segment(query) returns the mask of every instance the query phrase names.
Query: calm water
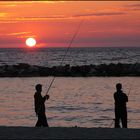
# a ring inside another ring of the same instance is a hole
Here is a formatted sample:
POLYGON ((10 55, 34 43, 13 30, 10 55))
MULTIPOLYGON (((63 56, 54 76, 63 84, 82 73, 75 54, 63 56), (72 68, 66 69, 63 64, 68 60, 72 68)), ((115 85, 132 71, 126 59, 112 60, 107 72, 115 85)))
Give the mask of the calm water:
MULTIPOLYGON (((120 63, 135 63, 140 61, 140 48, 136 48, 132 47, 133 48, 70 48, 70 49, 67 55, 63 64, 78 65, 96 64, 100 64, 104 63, 105 64, 122 62, 120 63)), ((31 65, 50 66, 55 66, 60 64, 65 53, 67 48, 46 48, 38 49, 22 48, 24 49, 19 48, 17 49, 0 49, 0 65, 8 64, 11 65, 19 63, 27 63, 31 65)))
MULTIPOLYGON (((50 99, 46 103, 46 108, 47 108, 46 112, 48 120, 50 126, 64 126, 68 127, 77 125, 83 127, 113 127, 113 125, 111 126, 112 120, 114 117, 114 105, 113 94, 115 90, 115 84, 118 82, 122 82, 124 86, 124 92, 128 93, 130 89, 129 103, 127 104, 128 108, 128 120, 129 118, 128 126, 132 128, 140 128, 140 106, 139 102, 140 96, 140 88, 139 84, 140 82, 140 78, 132 77, 121 77, 115 78, 117 77, 105 78, 101 77, 81 78, 68 78, 58 77, 54 83, 50 91, 50 99)), ((37 83, 41 83, 44 85, 43 89, 44 95, 46 90, 46 84, 47 86, 53 77, 47 77, 41 78, 37 78, 0 78, 0 125, 11 126, 34 126, 37 119, 34 112, 34 101, 33 96, 35 91, 33 86, 37 83)))

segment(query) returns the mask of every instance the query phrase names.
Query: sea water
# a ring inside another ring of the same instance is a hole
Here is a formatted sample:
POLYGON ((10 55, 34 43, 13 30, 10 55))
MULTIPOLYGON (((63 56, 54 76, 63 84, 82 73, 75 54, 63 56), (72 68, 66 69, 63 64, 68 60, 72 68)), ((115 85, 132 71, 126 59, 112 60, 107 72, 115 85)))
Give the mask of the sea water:
MULTIPOLYGON (((72 77, 57 77, 54 82, 49 92, 51 98, 45 103, 46 107, 46 113, 48 120, 49 126, 64 126, 69 127, 73 126, 86 127, 114 127, 113 123, 114 115, 114 101, 113 94, 115 91, 115 84, 120 81, 123 85, 123 89, 126 94, 130 93, 129 96, 129 102, 127 103, 128 109, 128 127, 135 128, 140 128, 140 106, 139 102, 140 96, 140 78, 138 77, 87 77, 89 78, 79 77, 76 78, 72 77)), ((9 126, 34 126, 37 120, 34 110, 34 96, 35 90, 34 88, 37 83, 43 84, 43 95, 44 95, 53 77, 32 77, 30 78, 0 78, 0 125, 9 126)), ((67 64, 74 65, 102 64, 119 63, 129 63, 134 64, 140 62, 140 48, 123 48, 70 48, 64 60, 63 65, 67 64)), ((47 66, 49 67, 54 66, 58 66, 61 62, 65 54, 67 48, 22 48, 8 49, 2 48, 4 49, 0 49, 0 65, 12 65, 20 63, 27 63, 31 65, 47 66)))
MULTIPOLYGON (((45 106, 46 104, 46 113, 48 120, 49 125, 52 127, 72 127, 76 126, 81 127, 114 127, 113 121, 114 117, 114 100, 113 95, 115 91, 115 84, 120 81, 123 85, 123 91, 127 94, 129 94, 129 102, 127 103, 128 113, 128 128, 140 128, 140 106, 139 102, 140 96, 140 88, 139 84, 140 82, 140 78, 136 77, 90 77, 86 78, 80 77, 57 77, 54 82, 49 92, 50 99, 46 101, 45 106)), ((43 90, 42 95, 44 95, 53 77, 33 77, 31 78, 0 78, 0 125, 9 126, 34 126, 37 120, 34 109, 34 96, 35 90, 34 88, 37 83, 41 83, 43 86, 43 90)))
POLYGON ((103 48, 90 48, 86 47, 84 48, 70 48, 70 49, 67 54, 66 53, 67 48, 20 48, 10 49, 6 48, 0 49, 0 65, 12 65, 20 63, 27 63, 31 65, 47 66, 48 67, 56 66, 60 65, 61 62, 64 57, 65 53, 66 54, 66 56, 63 62, 63 65, 67 64, 72 65, 88 65, 93 64, 97 65, 101 64, 120 63, 129 63, 133 64, 139 62, 140 60, 140 48, 133 47, 129 48, 128 47, 122 48, 124 47, 108 48, 109 47, 103 48))

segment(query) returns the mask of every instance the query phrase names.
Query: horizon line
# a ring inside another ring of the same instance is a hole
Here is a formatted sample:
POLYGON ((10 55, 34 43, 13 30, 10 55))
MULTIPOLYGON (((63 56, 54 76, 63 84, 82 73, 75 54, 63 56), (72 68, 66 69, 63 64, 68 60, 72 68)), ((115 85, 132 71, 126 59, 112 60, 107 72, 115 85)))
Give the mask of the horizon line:
MULTIPOLYGON (((36 49, 43 49, 44 48, 45 49, 50 48, 48 49, 53 48, 51 49, 64 48, 62 49, 66 48, 65 49, 68 47, 63 47, 59 46, 61 47, 0 47, 0 49, 31 49, 29 50, 33 49, 31 50, 36 49)), ((85 48, 83 49, 90 48, 140 48, 140 46, 111 46, 113 47, 109 46, 95 47, 86 46, 88 47, 84 46, 86 47, 79 47, 81 46, 77 47, 78 46, 74 47, 70 47, 73 48, 85 48)))

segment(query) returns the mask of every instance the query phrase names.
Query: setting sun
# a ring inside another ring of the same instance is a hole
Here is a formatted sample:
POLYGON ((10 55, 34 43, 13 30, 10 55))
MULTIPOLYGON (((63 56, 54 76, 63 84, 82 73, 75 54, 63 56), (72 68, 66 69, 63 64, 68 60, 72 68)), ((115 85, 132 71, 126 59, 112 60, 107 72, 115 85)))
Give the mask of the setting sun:
POLYGON ((26 39, 26 45, 30 47, 34 47, 36 44, 36 40, 33 38, 30 38, 26 39))

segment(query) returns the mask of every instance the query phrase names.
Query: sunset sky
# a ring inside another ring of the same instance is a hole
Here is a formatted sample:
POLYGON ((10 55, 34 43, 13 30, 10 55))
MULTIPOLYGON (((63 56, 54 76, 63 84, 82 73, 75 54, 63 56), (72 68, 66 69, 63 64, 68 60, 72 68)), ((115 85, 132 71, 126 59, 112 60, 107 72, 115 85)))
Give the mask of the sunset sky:
POLYGON ((72 47, 124 47, 140 47, 140 1, 109 1, 111 2, 103 1, 87 1, 77 1, 79 2, 69 1, 71 2, 65 1, 35 2, 0 2, 0 48, 9 48, 13 47, 16 48, 20 48, 27 47, 25 43, 26 39, 30 37, 34 37, 37 43, 35 47, 67 47, 73 35, 77 29, 80 22, 83 20, 83 22, 76 38, 73 43, 72 47))

